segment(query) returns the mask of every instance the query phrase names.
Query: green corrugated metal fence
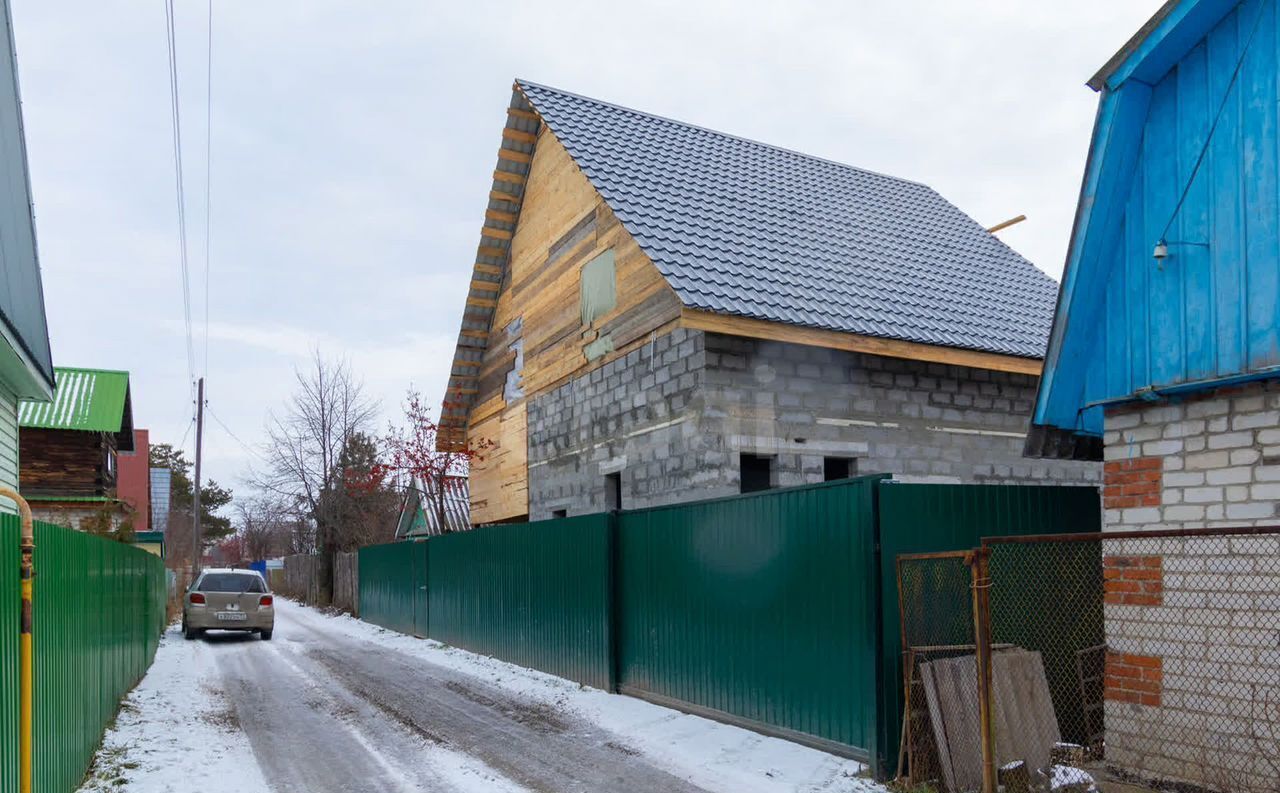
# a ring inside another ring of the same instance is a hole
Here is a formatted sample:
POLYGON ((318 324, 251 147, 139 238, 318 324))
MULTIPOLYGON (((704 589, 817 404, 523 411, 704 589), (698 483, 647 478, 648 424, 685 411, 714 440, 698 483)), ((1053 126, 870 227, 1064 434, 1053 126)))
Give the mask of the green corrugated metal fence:
POLYGON ((901 703, 900 634, 894 561, 898 554, 973 548, 983 536, 1097 530, 1100 519, 1096 490, 1085 488, 895 484, 877 476, 668 507, 483 528, 413 544, 403 543, 361 549, 361 616, 370 621, 576 680, 736 721, 874 761, 884 770, 897 748, 901 703))
MULTIPOLYGON (((115 715, 121 697, 140 680, 153 659, 165 623, 166 577, 161 558, 140 549, 55 526, 36 523, 34 635, 35 670, 34 785, 36 793, 66 793, 77 789, 105 729, 115 715)), ((18 633, 18 517, 4 514, 0 518, 0 769, 0 793, 17 791, 18 633)))
POLYGON ((874 502, 876 477, 621 514, 618 531, 619 689, 681 703, 871 752, 875 733, 876 597, 874 570, 874 502))
POLYGON ((406 543, 402 542, 360 548, 358 560, 359 611, 362 619, 389 629, 413 635, 423 635, 425 631, 419 631, 415 620, 414 602, 417 586, 413 563, 415 553, 425 554, 426 542, 406 543))
POLYGON ((609 570, 612 517, 594 515, 539 523, 485 527, 470 532, 434 537, 426 542, 386 544, 360 550, 360 606, 362 619, 397 631, 423 636, 597 687, 612 689, 609 570))
POLYGON ((601 688, 612 689, 610 624, 611 616, 609 580, 611 517, 604 514, 525 524, 492 526, 469 532, 439 536, 429 541, 430 636, 443 642, 601 688))

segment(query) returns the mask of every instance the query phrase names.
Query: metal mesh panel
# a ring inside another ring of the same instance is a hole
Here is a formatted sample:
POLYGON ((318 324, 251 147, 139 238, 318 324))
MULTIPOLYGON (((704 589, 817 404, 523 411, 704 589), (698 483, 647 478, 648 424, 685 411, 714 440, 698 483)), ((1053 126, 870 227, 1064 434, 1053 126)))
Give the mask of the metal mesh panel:
MULTIPOLYGON (((941 790, 967 789, 956 777, 955 759, 963 765, 977 767, 981 755, 976 718, 978 701, 972 598, 973 576, 965 552, 898 556, 897 564, 902 633, 904 709, 901 742, 898 759, 898 777, 905 777, 911 785, 926 785, 941 790), (962 745, 965 751, 952 751, 962 745)), ((961 777, 972 776, 962 768, 961 777)))
MULTIPOLYGON (((990 540, 990 599, 992 640, 1036 652, 1041 656, 1053 710, 1042 710, 1040 721, 1054 720, 1058 738, 1046 767, 1027 767, 1033 788, 1113 778, 1170 787, 1241 793, 1276 793, 1280 778, 1280 535, 1270 530, 1226 530, 1221 532, 1076 535, 1032 540, 1009 538, 990 540)), ((1004 763, 1009 740, 997 724, 997 759, 1004 763)), ((1001 682, 997 674, 995 697, 1000 698, 1001 682)))

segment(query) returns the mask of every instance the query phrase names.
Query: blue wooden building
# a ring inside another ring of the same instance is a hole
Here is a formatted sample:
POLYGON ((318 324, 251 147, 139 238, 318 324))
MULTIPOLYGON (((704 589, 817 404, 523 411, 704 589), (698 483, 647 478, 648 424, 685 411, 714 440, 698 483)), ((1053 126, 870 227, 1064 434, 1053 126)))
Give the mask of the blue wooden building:
MULTIPOLYGON (((1031 456, 1104 459, 1104 528, 1117 533, 1280 524, 1280 19, 1277 0, 1174 0, 1164 6, 1089 83, 1101 98, 1027 450, 1031 456)), ((1275 769, 1255 737, 1275 730, 1262 703, 1279 702, 1280 555, 1275 534, 1200 537, 1198 542, 1167 533, 1103 543, 1104 568, 1122 569, 1139 558, 1147 569, 1140 599, 1110 598, 1104 603, 1107 661, 1104 696, 1106 762, 1140 778, 1177 781, 1198 790, 1264 789, 1275 784, 1275 769), (1129 662, 1157 672, 1138 696, 1125 688, 1120 674, 1129 662)))
POLYGON ((1101 94, 1099 108, 1027 451, 1031 456, 1101 458, 1106 408, 1201 393, 1226 385, 1277 378, 1280 374, 1280 129, 1277 16, 1275 0, 1181 0, 1168 3, 1088 84, 1101 94))

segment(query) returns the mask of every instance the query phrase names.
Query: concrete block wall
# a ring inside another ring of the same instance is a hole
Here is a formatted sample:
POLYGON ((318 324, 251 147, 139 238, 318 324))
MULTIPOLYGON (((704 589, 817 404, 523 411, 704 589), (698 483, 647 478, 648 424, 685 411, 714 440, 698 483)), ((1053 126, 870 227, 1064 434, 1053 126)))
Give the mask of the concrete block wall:
MULTIPOLYGON (((1103 544, 1106 635, 1109 653, 1105 697, 1107 761, 1153 778, 1177 780, 1212 789, 1242 789, 1274 782, 1276 762, 1280 762, 1280 534, 1107 540, 1103 544), (1149 673, 1134 680, 1135 665, 1149 673)), ((1280 476, 1280 387, 1254 383, 1169 402, 1112 409, 1105 418, 1104 524, 1110 532, 1270 525, 1276 523, 1280 476)))
POLYGON ((1101 478, 1100 466, 1091 462, 1028 460, 1021 454, 1038 381, 1035 377, 730 336, 708 335, 706 343, 706 411, 702 422, 709 436, 719 438, 728 457, 742 452, 774 455, 779 486, 822 481, 824 456, 855 457, 859 473, 890 473, 902 481, 977 484, 1097 484, 1101 478))
POLYGON ((677 329, 548 393, 531 398, 528 403, 530 519, 544 519, 563 509, 569 516, 606 510, 606 474, 621 474, 624 507, 638 508, 701 498, 719 483, 726 460, 709 452, 699 431, 705 358, 703 333, 677 329))
POLYGON ((626 355, 528 402, 530 519, 548 518, 561 509, 571 515, 606 509, 606 474, 621 473, 624 509, 736 494, 740 489, 740 453, 771 456, 773 484, 780 487, 824 481, 824 457, 854 459, 855 473, 889 473, 904 481, 957 483, 1096 484, 1102 479, 1100 465, 1086 462, 1026 460, 1021 451, 1037 381, 1032 377, 677 329, 626 355))

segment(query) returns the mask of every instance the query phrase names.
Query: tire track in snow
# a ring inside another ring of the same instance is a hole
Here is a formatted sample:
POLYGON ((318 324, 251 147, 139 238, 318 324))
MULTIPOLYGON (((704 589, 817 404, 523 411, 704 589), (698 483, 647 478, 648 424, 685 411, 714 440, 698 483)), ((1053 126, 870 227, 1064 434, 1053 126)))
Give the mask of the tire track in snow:
POLYGON ((234 703, 256 757, 274 793, 361 793, 447 793, 453 791, 494 791, 498 793, 526 793, 524 789, 479 763, 433 746, 394 723, 306 659, 290 642, 266 642, 214 635, 208 645, 217 660, 227 694, 234 703))
POLYGON ((299 629, 308 637, 299 641, 304 653, 351 692, 380 708, 411 729, 440 739, 451 748, 477 759, 527 788, 545 793, 635 793, 704 793, 704 789, 653 765, 648 759, 625 746, 625 740, 577 716, 519 696, 471 676, 455 672, 388 648, 356 642, 345 636, 324 631, 302 608, 278 611, 277 620, 286 615, 291 631, 299 629))

